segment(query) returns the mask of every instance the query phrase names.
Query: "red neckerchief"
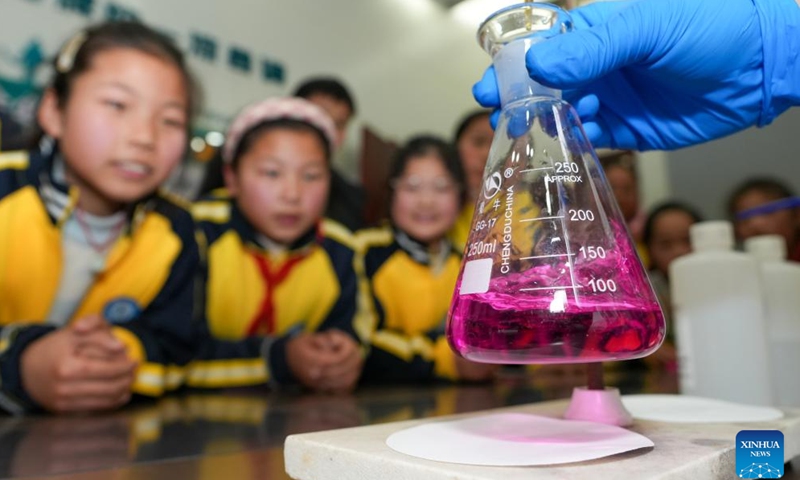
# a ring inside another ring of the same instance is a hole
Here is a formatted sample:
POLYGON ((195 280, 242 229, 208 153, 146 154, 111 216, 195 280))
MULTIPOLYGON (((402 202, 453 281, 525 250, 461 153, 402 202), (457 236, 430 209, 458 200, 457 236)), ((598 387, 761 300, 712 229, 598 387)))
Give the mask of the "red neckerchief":
MULTIPOLYGON (((274 296, 278 285, 287 278, 292 269, 310 253, 310 248, 291 257, 275 271, 271 267, 267 254, 257 251, 251 251, 254 260, 266 284, 266 291, 260 307, 250 324, 247 331, 247 336, 264 335, 274 334, 276 326, 274 296)), ((319 223, 316 228, 316 239, 319 244, 322 237, 319 223)))

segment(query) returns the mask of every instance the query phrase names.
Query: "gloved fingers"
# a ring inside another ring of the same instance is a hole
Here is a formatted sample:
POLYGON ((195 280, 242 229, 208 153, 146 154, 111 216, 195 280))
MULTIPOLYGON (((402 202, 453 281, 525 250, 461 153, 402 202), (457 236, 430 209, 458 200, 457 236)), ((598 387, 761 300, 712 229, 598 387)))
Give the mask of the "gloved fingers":
POLYGON ((595 148, 600 148, 609 147, 610 139, 608 132, 604 132, 599 123, 590 121, 582 124, 582 126, 587 138, 595 148))
POLYGON ((604 137, 605 133, 597 121, 597 117, 599 113, 600 105, 598 97, 593 94, 581 94, 579 90, 564 91, 565 100, 572 104, 582 124, 585 135, 594 146, 598 146, 599 142, 608 145, 609 139, 604 137))
POLYGON ((478 103, 484 107, 491 108, 496 108, 500 107, 500 99, 498 85, 494 67, 490 66, 485 71, 482 78, 473 87, 473 96, 478 103))
POLYGON ((499 109, 495 109, 490 115, 490 123, 493 129, 496 129, 500 115, 500 111, 499 109))
POLYGON ((579 117, 585 136, 595 148, 616 148, 635 149, 639 148, 634 132, 625 120, 608 108, 603 108, 597 94, 587 94, 579 95, 577 90, 570 91, 572 99, 571 103, 579 117))
POLYGON ((505 123, 500 127, 508 134, 510 138, 517 138, 526 134, 529 130, 535 117, 531 115, 527 105, 514 106, 509 107, 502 111, 500 122, 505 123))
POLYGON ((606 22, 585 29, 563 34, 531 46, 526 55, 526 65, 531 78, 546 86, 559 89, 577 88, 585 85, 617 69, 634 64, 646 58, 649 53, 648 46, 652 47, 653 41, 649 37, 654 34, 654 29, 649 26, 651 16, 633 3, 626 8, 613 10, 606 22))
POLYGON ((604 148, 634 150, 641 151, 654 148, 646 141, 640 142, 642 127, 630 122, 627 118, 621 117, 606 109, 601 111, 595 119, 583 126, 592 144, 597 148, 604 148))
POLYGON ((590 142, 596 147, 602 144, 607 145, 609 140, 605 134, 597 121, 597 115, 600 109, 600 102, 596 95, 587 95, 577 99, 573 104, 583 126, 583 130, 590 142))
POLYGON ((579 116, 582 123, 588 122, 594 119, 598 115, 600 104, 598 97, 594 94, 590 94, 579 97, 577 100, 567 101, 572 104, 579 116))

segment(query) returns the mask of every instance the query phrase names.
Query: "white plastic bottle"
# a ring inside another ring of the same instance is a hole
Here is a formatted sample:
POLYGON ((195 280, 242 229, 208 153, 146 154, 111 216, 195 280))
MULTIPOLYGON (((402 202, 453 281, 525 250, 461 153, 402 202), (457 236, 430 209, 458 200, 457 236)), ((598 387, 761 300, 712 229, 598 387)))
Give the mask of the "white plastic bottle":
POLYGON ((767 324, 767 337, 770 354, 771 377, 777 406, 800 407, 800 265, 786 261, 786 244, 784 238, 778 235, 764 235, 748 239, 744 244, 746 252, 752 255, 760 262, 765 315, 767 324))
POLYGON ((774 398, 771 385, 765 321, 763 313, 759 264, 751 255, 733 251, 734 239, 732 225, 725 221, 699 222, 689 229, 693 252, 677 259, 670 265, 671 296, 675 321, 681 389, 682 393, 756 405, 772 405, 774 398))

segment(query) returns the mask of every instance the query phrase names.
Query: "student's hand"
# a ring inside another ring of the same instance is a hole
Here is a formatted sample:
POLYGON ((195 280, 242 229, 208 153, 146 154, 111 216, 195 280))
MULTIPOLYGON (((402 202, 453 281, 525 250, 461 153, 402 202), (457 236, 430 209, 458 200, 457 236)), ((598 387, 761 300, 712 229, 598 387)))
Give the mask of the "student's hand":
POLYGON ((474 362, 470 361, 456 355, 455 359, 458 378, 460 380, 471 382, 478 382, 487 381, 493 379, 500 366, 498 365, 474 362))
POLYGON ((22 354, 20 362, 23 387, 30 397, 47 410, 60 413, 113 409, 125 404, 130 399, 131 389, 135 374, 136 364, 124 355, 124 348, 111 334, 105 322, 96 317, 84 319, 77 325, 57 330, 39 339, 26 348, 22 354), (92 352, 102 352, 103 359, 91 358, 95 355, 80 354, 81 350, 92 352))
MULTIPOLYGON (((586 133, 595 146, 644 150, 678 148, 725 136, 753 125, 766 125, 789 107, 800 103, 800 62, 794 61, 800 54, 800 9, 794 0, 642 0, 596 3, 571 11, 576 30, 532 45, 525 57, 530 77, 543 84, 564 91, 564 98, 575 106, 583 121, 586 133)), ((489 69, 473 90, 476 99, 484 106, 499 107, 499 99, 494 69, 489 69)))
POLYGON ((361 374, 363 365, 363 357, 359 344, 350 336, 339 330, 334 329, 316 333, 314 339, 318 346, 327 352, 329 363, 323 367, 319 384, 321 390, 336 393, 350 392, 354 389, 361 374))
POLYGON ((286 358, 289 368, 300 384, 308 388, 316 390, 319 389, 319 381, 322 375, 322 370, 330 361, 327 350, 319 345, 320 342, 315 338, 315 334, 302 333, 290 339, 286 346, 286 358))
POLYGON ((125 345, 116 338, 112 333, 110 325, 100 315, 89 315, 73 322, 65 327, 80 336, 80 341, 77 353, 88 358, 92 358, 100 360, 110 360, 118 357, 127 355, 125 345))

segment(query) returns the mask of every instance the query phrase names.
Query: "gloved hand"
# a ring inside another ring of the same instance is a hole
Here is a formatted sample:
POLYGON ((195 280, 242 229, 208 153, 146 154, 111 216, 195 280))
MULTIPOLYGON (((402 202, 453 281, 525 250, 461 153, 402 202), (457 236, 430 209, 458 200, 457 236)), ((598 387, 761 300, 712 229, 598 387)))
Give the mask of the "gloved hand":
MULTIPOLYGON (((575 106, 582 119, 586 133, 595 146, 644 150, 678 148, 725 136, 753 125, 765 126, 789 107, 800 103, 800 9, 794 0, 634 0, 596 3, 571 11, 576 30, 533 45, 527 52, 526 63, 531 78, 544 85, 563 90, 565 100, 575 106)), ((494 70, 491 66, 472 90, 477 101, 487 107, 499 107, 499 98, 494 70)))

